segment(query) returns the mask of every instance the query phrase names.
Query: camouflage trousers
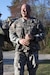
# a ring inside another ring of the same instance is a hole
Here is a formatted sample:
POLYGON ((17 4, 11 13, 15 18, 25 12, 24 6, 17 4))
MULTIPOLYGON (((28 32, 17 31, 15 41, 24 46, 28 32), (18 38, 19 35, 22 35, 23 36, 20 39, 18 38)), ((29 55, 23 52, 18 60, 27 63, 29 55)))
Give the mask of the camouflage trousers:
POLYGON ((15 54, 14 63, 14 75, 24 75, 25 67, 27 65, 28 74, 31 75, 36 75, 36 71, 37 69, 35 59, 34 55, 32 54, 28 55, 30 54, 20 53, 16 52, 15 54))

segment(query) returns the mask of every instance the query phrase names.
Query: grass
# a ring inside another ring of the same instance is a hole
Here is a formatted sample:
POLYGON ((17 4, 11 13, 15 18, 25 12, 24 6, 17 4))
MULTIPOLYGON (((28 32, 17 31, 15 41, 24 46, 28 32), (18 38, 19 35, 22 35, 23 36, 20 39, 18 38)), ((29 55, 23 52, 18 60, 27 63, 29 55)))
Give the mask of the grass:
MULTIPOLYGON (((50 66, 49 62, 47 63, 45 63, 41 64, 43 63, 39 64, 38 68, 36 72, 36 75, 50 75, 50 66)), ((24 73, 24 75, 28 75, 28 71, 26 70, 24 73)))
POLYGON ((36 75, 50 75, 50 64, 39 64, 39 66, 37 70, 36 75))

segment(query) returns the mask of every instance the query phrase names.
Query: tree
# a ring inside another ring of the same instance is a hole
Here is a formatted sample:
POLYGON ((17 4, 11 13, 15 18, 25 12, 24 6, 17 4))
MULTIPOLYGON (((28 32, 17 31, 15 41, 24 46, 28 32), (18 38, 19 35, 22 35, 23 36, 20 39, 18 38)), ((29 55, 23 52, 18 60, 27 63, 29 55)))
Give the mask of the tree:
POLYGON ((25 3, 29 0, 12 0, 12 5, 23 4, 21 3, 25 3))
POLYGON ((12 0, 12 3, 10 4, 15 5, 19 3, 19 0, 12 0))

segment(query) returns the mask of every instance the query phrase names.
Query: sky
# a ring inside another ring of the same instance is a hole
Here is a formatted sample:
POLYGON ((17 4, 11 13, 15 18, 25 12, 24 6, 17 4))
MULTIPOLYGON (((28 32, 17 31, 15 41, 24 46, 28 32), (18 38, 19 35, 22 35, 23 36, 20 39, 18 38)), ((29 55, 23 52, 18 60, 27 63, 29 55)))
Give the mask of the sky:
POLYGON ((12 0, 0 0, 0 13, 2 13, 1 19, 4 20, 6 20, 10 15, 11 17, 11 14, 9 8, 6 6, 11 6, 11 4, 12 0))

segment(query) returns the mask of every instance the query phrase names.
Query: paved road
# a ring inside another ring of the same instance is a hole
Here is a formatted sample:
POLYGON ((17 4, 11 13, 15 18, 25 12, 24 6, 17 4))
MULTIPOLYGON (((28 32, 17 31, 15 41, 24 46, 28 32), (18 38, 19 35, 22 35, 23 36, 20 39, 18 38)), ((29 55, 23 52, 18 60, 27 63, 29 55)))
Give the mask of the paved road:
POLYGON ((14 52, 14 50, 12 51, 3 51, 3 59, 13 59, 14 57, 15 50, 14 52))
MULTIPOLYGON (((15 51, 4 51, 3 54, 3 59, 14 59, 14 55, 15 51)), ((46 60, 50 59, 50 54, 39 54, 39 60, 45 60, 46 58, 46 60)))
POLYGON ((14 75, 14 69, 13 65, 14 57, 14 51, 4 51, 3 54, 3 61, 4 65, 3 66, 4 70, 3 75, 14 75))

